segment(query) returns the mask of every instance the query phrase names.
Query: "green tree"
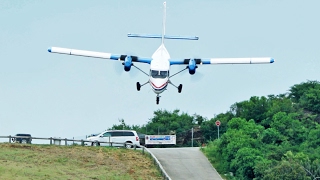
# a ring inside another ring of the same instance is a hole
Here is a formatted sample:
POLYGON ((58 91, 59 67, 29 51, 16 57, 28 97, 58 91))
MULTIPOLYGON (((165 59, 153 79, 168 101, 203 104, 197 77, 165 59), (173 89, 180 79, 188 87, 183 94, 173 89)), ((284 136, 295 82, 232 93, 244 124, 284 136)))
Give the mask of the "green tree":
POLYGON ((308 90, 301 96, 300 101, 301 106, 306 109, 313 112, 320 113, 320 85, 318 85, 313 88, 315 89, 310 89, 308 90))
POLYGON ((299 120, 298 118, 299 114, 295 113, 290 113, 288 114, 284 112, 280 112, 276 114, 275 114, 271 123, 271 128, 273 128, 282 134, 285 138, 286 139, 294 144, 299 144, 301 143, 306 139, 307 135, 307 130, 299 120))
POLYGON ((280 180, 278 179, 285 180, 310 180, 310 177, 308 177, 303 167, 297 163, 295 162, 290 162, 286 160, 281 160, 283 161, 278 162, 275 166, 265 171, 265 174, 263 178, 265 180, 280 180))
POLYGON ((246 147, 239 149, 236 153, 235 160, 234 158, 231 162, 231 169, 234 169, 237 179, 249 180, 254 178, 256 177, 255 174, 254 169, 256 165, 257 162, 263 161, 262 155, 260 150, 253 148, 246 147))
POLYGON ((289 96, 293 101, 293 102, 298 103, 300 99, 304 94, 306 92, 311 89, 318 89, 318 87, 320 84, 320 82, 316 81, 308 81, 306 82, 302 82, 304 83, 297 84, 291 87, 289 90, 290 91, 289 96))
POLYGON ((260 122, 266 118, 266 114, 268 107, 268 102, 266 97, 262 96, 261 98, 256 96, 252 96, 249 101, 245 101, 233 104, 231 107, 231 111, 236 117, 240 117, 246 119, 254 119, 256 123, 257 122, 259 123, 260 122))

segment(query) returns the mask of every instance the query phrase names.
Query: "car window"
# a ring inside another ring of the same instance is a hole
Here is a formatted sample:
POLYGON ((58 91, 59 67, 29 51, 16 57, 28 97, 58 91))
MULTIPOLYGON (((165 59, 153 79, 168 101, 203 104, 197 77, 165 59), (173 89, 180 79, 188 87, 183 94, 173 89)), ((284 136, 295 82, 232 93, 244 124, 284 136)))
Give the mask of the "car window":
POLYGON ((103 134, 103 137, 110 137, 111 135, 111 133, 109 132, 107 132, 103 134))
POLYGON ((132 132, 123 132, 123 136, 134 136, 134 133, 132 132))
POLYGON ((32 136, 29 134, 16 134, 16 136, 32 136))
POLYGON ((122 132, 111 132, 111 136, 115 137, 118 136, 122 136, 122 132))

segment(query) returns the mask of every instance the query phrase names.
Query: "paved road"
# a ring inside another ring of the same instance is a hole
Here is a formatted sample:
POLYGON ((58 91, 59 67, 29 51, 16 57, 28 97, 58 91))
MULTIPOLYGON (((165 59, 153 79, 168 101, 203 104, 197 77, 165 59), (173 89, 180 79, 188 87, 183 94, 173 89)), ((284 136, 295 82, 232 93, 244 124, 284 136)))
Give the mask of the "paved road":
POLYGON ((165 170, 171 178, 173 180, 222 180, 221 176, 217 172, 213 167, 208 160, 204 155, 197 146, 192 148, 150 148, 149 150, 155 155, 162 165, 165 170))

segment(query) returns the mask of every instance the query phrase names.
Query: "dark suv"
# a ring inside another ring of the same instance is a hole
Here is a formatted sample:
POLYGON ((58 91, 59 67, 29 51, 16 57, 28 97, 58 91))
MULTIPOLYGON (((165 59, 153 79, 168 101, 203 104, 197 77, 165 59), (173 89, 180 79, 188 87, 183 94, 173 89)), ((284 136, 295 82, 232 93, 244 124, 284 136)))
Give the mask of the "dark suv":
POLYGON ((13 143, 15 141, 19 143, 28 144, 26 143, 31 144, 32 139, 30 134, 17 134, 14 136, 22 136, 20 137, 12 138, 13 143))

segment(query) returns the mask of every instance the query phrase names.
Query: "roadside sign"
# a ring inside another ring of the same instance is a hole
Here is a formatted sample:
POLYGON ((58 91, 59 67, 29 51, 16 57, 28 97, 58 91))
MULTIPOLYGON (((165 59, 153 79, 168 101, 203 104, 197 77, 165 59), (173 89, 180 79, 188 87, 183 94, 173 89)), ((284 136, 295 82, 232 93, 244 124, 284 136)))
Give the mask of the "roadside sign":
POLYGON ((222 123, 218 120, 215 122, 216 126, 220 126, 221 124, 222 123))
POLYGON ((146 135, 145 138, 145 144, 151 144, 149 145, 154 144, 176 144, 176 135, 146 135))

